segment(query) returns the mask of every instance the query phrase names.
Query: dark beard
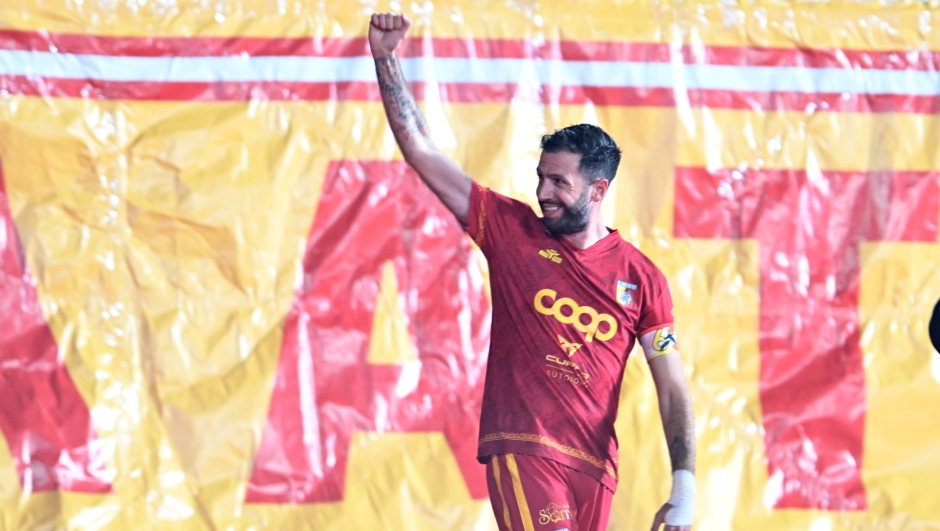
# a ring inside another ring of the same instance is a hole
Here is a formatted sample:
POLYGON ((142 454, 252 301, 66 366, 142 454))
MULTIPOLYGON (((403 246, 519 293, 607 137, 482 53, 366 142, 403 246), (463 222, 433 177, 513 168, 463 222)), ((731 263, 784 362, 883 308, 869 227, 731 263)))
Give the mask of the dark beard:
POLYGON ((579 233, 585 230, 588 224, 589 198, 589 189, 585 189, 581 196, 571 205, 565 205, 560 202, 546 202, 541 205, 557 205, 562 209, 562 214, 558 219, 550 220, 544 217, 541 219, 544 226, 552 235, 557 236, 575 234, 579 233))

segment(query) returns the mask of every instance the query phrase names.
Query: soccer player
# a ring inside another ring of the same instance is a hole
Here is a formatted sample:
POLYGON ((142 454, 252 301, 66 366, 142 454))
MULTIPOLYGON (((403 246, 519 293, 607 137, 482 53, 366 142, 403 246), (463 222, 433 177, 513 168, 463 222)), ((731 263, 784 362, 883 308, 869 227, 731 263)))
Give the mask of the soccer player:
POLYGON ((666 531, 688 531, 692 523, 695 492, 694 469, 694 420, 674 332, 671 297, 665 277, 649 259, 603 224, 600 207, 620 162, 620 149, 601 128, 583 123, 543 136, 536 191, 542 218, 526 205, 474 184, 461 168, 438 149, 406 83, 395 50, 411 25, 407 17, 390 14, 373 14, 368 34, 382 99, 392 131, 406 161, 455 216, 485 254, 489 264, 493 307, 491 344, 483 397, 478 457, 487 467, 488 491, 500 531, 601 531, 606 529, 613 494, 617 481, 617 443, 614 427, 625 363, 638 337, 653 376, 673 471, 672 495, 654 517, 652 528, 657 531, 664 522, 666 531))

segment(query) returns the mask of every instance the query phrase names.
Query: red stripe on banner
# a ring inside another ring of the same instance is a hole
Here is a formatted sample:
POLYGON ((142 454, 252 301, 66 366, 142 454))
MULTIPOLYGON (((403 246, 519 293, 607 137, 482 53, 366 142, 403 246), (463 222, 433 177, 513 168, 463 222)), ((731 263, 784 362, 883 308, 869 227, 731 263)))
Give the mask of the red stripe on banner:
POLYGON ((940 96, 889 94, 865 94, 737 91, 710 89, 683 90, 678 92, 682 99, 676 100, 676 91, 667 87, 655 88, 568 86, 564 87, 546 87, 541 98, 542 103, 577 104, 591 103, 597 105, 634 107, 639 106, 708 108, 768 112, 782 111, 878 113, 898 112, 921 114, 940 114, 940 96), (557 98, 550 95, 557 92, 557 98))
MULTIPOLYGON (((535 86, 510 83, 458 83, 430 84, 418 82, 409 84, 417 99, 457 103, 507 103, 513 101, 525 101, 534 103, 573 105, 591 103, 595 105, 629 107, 681 107, 747 110, 766 112, 781 111, 878 113, 898 112, 922 114, 940 114, 940 96, 923 96, 892 94, 863 94, 729 91, 725 90, 684 90, 678 93, 684 98, 677 101, 673 88, 570 86, 535 86)), ((260 100, 285 101, 381 101, 377 84, 369 82, 133 82, 59 78, 45 78, 0 75, 0 95, 11 95, 118 100, 192 101, 237 101, 260 100)))
POLYGON ((859 245, 867 241, 937 241, 940 212, 940 175, 936 172, 878 171, 866 172, 822 172, 809 175, 805 170, 749 170, 676 168, 674 236, 685 238, 758 239, 760 260, 759 381, 768 474, 781 489, 774 502, 775 508, 811 508, 827 510, 864 510, 867 506, 867 494, 861 476, 866 406, 865 377, 860 340, 859 309, 860 262, 859 245))
MULTIPOLYGON (((533 58, 574 61, 668 62, 677 59, 686 64, 707 64, 716 65, 940 71, 940 51, 896 51, 715 46, 673 46, 667 43, 591 41, 546 41, 531 39, 491 39, 409 38, 399 55, 489 59, 504 58, 533 58)), ((193 57, 246 55, 253 56, 287 56, 348 57, 365 56, 369 54, 366 37, 303 37, 281 38, 245 37, 124 37, 9 30, 0 30, 0 49, 114 56, 167 57, 193 57)))
POLYGON ((0 94, 109 100, 205 101, 292 100, 321 101, 380 101, 378 85, 374 83, 354 82, 319 83, 314 82, 142 82, 107 81, 82 79, 41 78, 18 76, 0 76, 0 94))
POLYGON ((9 30, 0 30, 0 49, 9 50, 50 52, 112 56, 157 57, 206 57, 247 55, 252 56, 299 56, 350 57, 369 55, 366 38, 319 38, 313 37, 293 38, 217 37, 122 37, 9 30))

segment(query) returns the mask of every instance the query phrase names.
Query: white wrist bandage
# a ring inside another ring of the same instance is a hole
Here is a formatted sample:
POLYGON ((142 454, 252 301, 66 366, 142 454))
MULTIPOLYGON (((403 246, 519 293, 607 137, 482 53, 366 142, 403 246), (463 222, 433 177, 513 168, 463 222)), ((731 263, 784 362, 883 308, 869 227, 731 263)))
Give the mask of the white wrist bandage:
POLYGON ((668 525, 679 526, 688 526, 692 525, 694 517, 694 510, 696 491, 696 486, 694 474, 687 470, 677 470, 673 472, 673 482, 671 495, 668 501, 673 507, 668 510, 665 516, 665 523, 668 525))

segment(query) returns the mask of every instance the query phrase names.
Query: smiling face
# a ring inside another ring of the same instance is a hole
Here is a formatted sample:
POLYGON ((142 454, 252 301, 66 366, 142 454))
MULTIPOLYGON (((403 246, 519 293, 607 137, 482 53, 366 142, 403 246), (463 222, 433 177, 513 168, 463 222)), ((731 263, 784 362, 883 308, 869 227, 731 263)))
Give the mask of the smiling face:
POLYGON ((554 235, 567 235, 579 233, 585 230, 589 222, 591 195, 593 184, 589 185, 579 170, 581 155, 564 151, 552 153, 543 151, 537 169, 538 179, 537 196, 543 215, 542 221, 547 230, 554 235))

